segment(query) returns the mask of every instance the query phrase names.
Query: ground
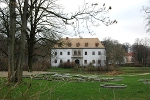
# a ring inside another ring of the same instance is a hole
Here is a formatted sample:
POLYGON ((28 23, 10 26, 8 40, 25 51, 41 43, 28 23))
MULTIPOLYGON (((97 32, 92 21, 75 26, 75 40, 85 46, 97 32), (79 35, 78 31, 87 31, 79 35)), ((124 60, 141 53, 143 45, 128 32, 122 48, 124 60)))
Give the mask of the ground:
MULTIPOLYGON (((47 72, 39 71, 32 71, 34 72, 23 71, 23 75, 33 75, 38 74, 45 73, 47 72)), ((6 71, 0 71, 0 77, 7 77, 8 76, 8 72, 6 71)))

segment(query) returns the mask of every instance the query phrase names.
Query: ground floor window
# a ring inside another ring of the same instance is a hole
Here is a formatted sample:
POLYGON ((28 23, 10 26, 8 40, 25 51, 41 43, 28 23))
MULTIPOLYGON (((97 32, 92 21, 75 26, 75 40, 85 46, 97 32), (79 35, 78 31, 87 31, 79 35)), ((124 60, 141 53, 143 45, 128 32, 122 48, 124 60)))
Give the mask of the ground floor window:
POLYGON ((95 62, 95 60, 92 60, 93 65, 95 62))
POLYGON ((84 60, 84 64, 87 64, 87 60, 84 60))
POLYGON ((101 60, 98 60, 98 64, 101 64, 101 60))
POLYGON ((70 60, 68 58, 67 62, 70 63, 70 60))
POLYGON ((57 60, 55 60, 55 63, 57 63, 57 60))

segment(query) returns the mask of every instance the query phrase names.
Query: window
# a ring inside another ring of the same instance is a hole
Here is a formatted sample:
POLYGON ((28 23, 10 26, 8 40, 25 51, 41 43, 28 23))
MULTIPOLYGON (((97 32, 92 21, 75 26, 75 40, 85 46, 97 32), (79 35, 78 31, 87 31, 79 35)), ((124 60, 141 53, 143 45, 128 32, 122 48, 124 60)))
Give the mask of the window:
POLYGON ((55 55, 57 55, 57 52, 55 52, 55 55))
POLYGON ((81 55, 81 51, 78 51, 78 55, 81 55))
POLYGON ((62 52, 60 52, 60 55, 62 55, 62 52))
POLYGON ((87 51, 86 50, 85 55, 87 55, 87 51))
POLYGON ((93 65, 95 62, 95 60, 92 60, 93 65))
POLYGON ((95 47, 98 47, 99 45, 99 43, 95 43, 95 47))
POLYGON ((98 55, 101 55, 101 52, 99 50, 98 55))
POLYGON ((85 43, 85 47, 88 47, 88 43, 85 43))
POLYGON ((62 45, 62 43, 60 43, 59 42, 58 47, 61 47, 62 45))
POLYGON ((68 46, 69 47, 71 47, 71 43, 69 41, 68 46))
POLYGON ((74 51, 74 55, 77 55, 77 51, 74 51))
POLYGON ((64 61, 60 60, 60 64, 61 63, 64 61))
POLYGON ((66 53, 69 55, 70 55, 70 52, 66 53))
POLYGON ((101 60, 98 60, 98 64, 101 64, 101 60))
POLYGON ((76 47, 79 47, 80 45, 79 41, 77 44, 76 42, 76 47))
POLYGON ((95 55, 95 52, 93 50, 92 55, 95 55))
POLYGON ((68 58, 67 63, 70 63, 70 60, 68 58))
POLYGON ((84 60, 84 64, 87 64, 87 60, 84 60))
POLYGON ((55 63, 57 63, 57 60, 55 60, 55 63))

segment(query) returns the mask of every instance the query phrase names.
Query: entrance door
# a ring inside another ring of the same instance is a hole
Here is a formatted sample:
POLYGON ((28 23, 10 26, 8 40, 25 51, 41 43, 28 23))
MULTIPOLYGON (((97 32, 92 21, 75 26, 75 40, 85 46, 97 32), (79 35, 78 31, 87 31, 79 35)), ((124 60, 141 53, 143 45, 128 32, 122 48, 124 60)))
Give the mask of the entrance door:
POLYGON ((76 66, 77 65, 81 64, 80 63, 80 62, 77 58, 75 61, 76 66))

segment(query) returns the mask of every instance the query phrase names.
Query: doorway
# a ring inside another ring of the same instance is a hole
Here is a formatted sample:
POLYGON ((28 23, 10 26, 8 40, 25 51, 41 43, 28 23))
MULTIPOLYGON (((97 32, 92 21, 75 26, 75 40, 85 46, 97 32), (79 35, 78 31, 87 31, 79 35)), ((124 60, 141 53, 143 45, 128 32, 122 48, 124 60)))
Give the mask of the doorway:
POLYGON ((75 61, 76 66, 77 65, 81 64, 80 63, 80 62, 77 58, 75 61))

